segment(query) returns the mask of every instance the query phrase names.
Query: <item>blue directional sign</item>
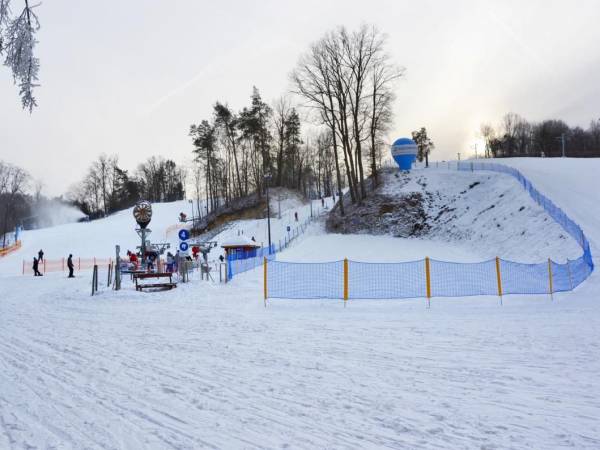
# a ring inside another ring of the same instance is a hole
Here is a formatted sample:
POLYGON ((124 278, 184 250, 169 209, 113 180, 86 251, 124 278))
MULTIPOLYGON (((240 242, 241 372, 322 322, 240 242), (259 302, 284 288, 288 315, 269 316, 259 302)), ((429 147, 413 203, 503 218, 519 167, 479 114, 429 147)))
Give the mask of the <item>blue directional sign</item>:
POLYGON ((180 251, 185 252, 188 250, 189 246, 187 243, 187 242, 182 241, 179 246, 180 251))
POLYGON ((189 230, 185 229, 181 229, 178 234, 180 240, 184 241, 190 238, 190 234, 189 230))

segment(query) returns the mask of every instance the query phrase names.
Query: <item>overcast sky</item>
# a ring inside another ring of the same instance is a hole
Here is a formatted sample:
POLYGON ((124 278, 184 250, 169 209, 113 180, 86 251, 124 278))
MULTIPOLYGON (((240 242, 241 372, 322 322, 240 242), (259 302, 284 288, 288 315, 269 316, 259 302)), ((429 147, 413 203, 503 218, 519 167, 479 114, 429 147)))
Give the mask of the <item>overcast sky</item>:
MULTIPOLYGON (((190 162, 192 146, 188 134, 189 125, 209 118, 215 100, 226 101, 236 110, 248 104, 253 84, 259 88, 264 99, 270 102, 290 89, 289 75, 301 53, 325 32, 341 24, 354 29, 362 23, 375 24, 388 35, 388 51, 396 63, 406 68, 406 75, 397 88, 396 116, 390 141, 425 125, 436 145, 434 159, 456 158, 456 152, 469 153, 482 120, 497 124, 503 114, 511 110, 531 120, 560 117, 572 125, 588 126, 591 119, 600 118, 600 0, 542 1, 376 1, 372 0, 222 1, 107 1, 45 0, 37 10, 41 24, 37 53, 41 61, 40 84, 37 93, 39 107, 31 114, 23 110, 8 68, 0 66, 0 159, 19 165, 44 182, 47 194, 58 195, 83 176, 88 164, 101 153, 118 154, 123 167, 132 169, 149 155, 162 155, 183 164, 190 162)), ((14 10, 21 7, 23 0, 12 0, 14 10)))

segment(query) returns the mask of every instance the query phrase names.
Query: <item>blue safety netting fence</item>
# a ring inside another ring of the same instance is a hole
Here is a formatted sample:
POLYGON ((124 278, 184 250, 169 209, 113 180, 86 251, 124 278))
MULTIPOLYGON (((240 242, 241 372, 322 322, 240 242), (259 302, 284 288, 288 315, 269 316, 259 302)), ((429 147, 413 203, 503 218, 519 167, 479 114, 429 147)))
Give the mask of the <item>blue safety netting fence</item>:
POLYGON ((543 294, 573 290, 590 275, 594 268, 589 242, 581 228, 551 201, 537 190, 518 170, 498 164, 464 162, 457 164, 457 170, 489 170, 508 174, 516 178, 538 204, 580 244, 584 254, 579 258, 560 264, 550 260, 535 264, 527 264, 505 260, 499 258, 477 263, 461 263, 441 261, 426 258, 418 261, 395 263, 371 263, 351 261, 338 261, 322 263, 299 263, 268 260, 266 275, 267 279, 265 296, 271 298, 306 299, 311 298, 352 299, 383 299, 429 297, 458 297, 479 295, 528 294, 543 294))
POLYGON ((230 280, 237 274, 242 273, 255 268, 260 265, 262 265, 265 257, 270 260, 274 260, 276 255, 275 250, 275 245, 273 244, 270 246, 259 248, 251 252, 238 252, 227 256, 227 279, 230 280))
POLYGON ((291 242, 304 233, 310 223, 315 218, 310 218, 294 227, 289 227, 289 229, 282 239, 276 241, 269 246, 247 252, 238 252, 228 255, 227 260, 227 279, 230 280, 236 275, 253 269, 263 264, 264 258, 270 261, 276 260, 276 254, 289 246, 291 242))

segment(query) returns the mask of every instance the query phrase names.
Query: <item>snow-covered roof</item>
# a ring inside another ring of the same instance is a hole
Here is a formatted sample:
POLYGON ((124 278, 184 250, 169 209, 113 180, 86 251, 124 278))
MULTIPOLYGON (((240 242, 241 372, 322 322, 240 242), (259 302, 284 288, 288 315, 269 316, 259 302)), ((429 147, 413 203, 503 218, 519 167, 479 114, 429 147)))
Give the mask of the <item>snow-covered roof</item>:
POLYGON ((260 245, 253 241, 249 238, 243 235, 239 235, 229 239, 221 244, 221 248, 238 247, 260 247, 260 245))

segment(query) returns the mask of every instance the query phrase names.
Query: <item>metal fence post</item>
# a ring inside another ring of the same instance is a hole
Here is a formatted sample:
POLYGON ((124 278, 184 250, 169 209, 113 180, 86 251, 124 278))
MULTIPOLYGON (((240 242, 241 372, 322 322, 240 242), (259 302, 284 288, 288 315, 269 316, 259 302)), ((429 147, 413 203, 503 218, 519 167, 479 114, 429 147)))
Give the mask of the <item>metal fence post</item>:
POLYGON ((267 258, 263 256, 263 281, 264 301, 264 305, 266 309, 266 303, 268 295, 267 278, 268 269, 267 266, 267 258))
POLYGON ((569 279, 570 285, 570 290, 573 290, 573 283, 571 270, 570 265, 570 261, 571 260, 567 259, 567 267, 569 279))
POLYGON ((97 265, 95 265, 93 266, 92 285, 92 292, 91 294, 92 296, 97 292, 98 288, 98 281, 97 283, 98 275, 98 269, 97 265))
POLYGON ((550 258, 548 258, 548 266, 549 286, 549 293, 551 297, 552 301, 553 299, 553 284, 552 263, 550 258))

